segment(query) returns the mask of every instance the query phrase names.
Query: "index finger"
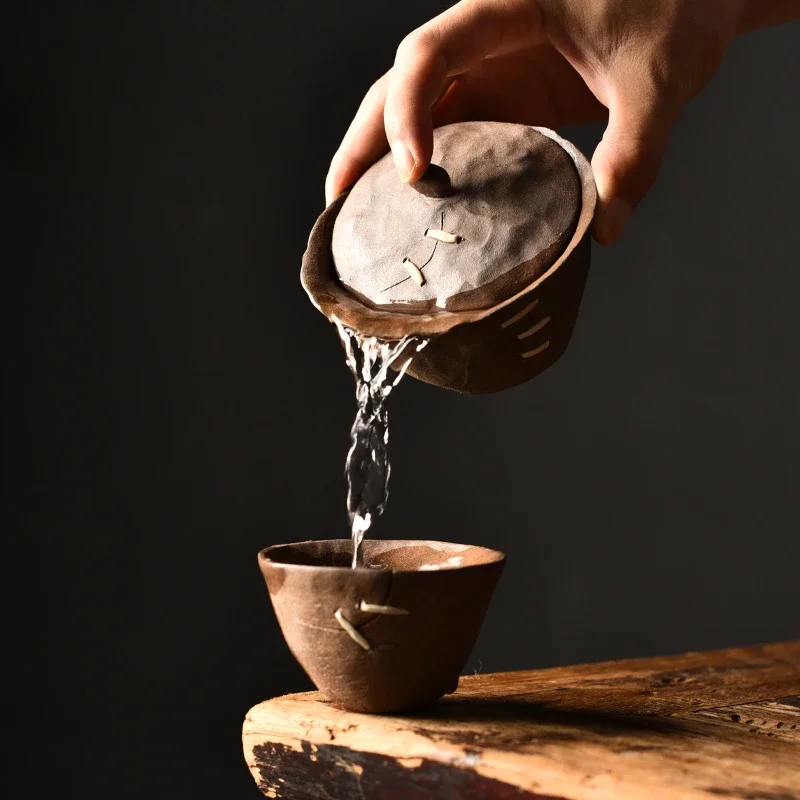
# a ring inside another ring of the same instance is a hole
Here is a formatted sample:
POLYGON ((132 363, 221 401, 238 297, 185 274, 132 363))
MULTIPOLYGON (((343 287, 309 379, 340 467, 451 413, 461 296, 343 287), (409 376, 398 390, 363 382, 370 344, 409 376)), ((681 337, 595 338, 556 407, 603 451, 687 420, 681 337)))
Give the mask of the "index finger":
POLYGON ((384 115, 386 137, 391 146, 397 169, 402 180, 412 182, 420 178, 429 165, 433 147, 433 126, 431 108, 446 87, 447 80, 462 74, 488 57, 507 53, 543 38, 540 11, 533 0, 510 0, 504 3, 493 0, 464 0, 410 34, 400 45, 387 85, 384 115))
MULTIPOLYGON (((387 89, 390 73, 386 73, 369 89, 331 162, 325 182, 325 197, 328 205, 347 188, 357 181, 368 168, 389 150, 384 125, 384 109, 387 89)), ((447 109, 447 113, 440 117, 439 124, 457 120, 457 115, 453 109, 447 109)), ((442 98, 453 83, 453 79, 447 79, 444 89, 434 105, 442 98)))
POLYGON ((338 149, 331 162, 325 184, 326 205, 330 203, 343 191, 352 184, 381 156, 389 150, 383 124, 383 115, 388 79, 388 72, 372 86, 365 96, 338 149))

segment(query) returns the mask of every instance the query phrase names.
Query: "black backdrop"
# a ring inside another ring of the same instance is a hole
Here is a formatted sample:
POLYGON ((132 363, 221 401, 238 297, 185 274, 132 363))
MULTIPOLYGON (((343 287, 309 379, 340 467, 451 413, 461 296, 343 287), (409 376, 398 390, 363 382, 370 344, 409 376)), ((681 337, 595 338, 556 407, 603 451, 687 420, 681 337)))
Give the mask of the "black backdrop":
MULTIPOLYGON (((342 467, 355 400, 335 333, 307 302, 297 278, 309 225, 321 209, 326 166, 365 88, 389 64, 400 37, 442 7, 429 2, 108 2, 6 4, 0 117, 6 338, 4 394, 4 573, 14 590, 6 661, 17 669, 4 688, 13 713, 4 715, 21 750, 16 798, 254 798, 258 795, 241 758, 238 727, 248 706, 266 697, 309 686, 282 642, 255 564, 256 550, 270 543, 344 534, 342 467)), ((538 380, 502 395, 469 399, 406 380, 391 400, 394 473, 389 508, 376 536, 451 538, 500 547, 511 557, 469 668, 487 671, 776 640, 800 633, 798 469, 800 431, 798 218, 800 27, 794 25, 746 36, 735 44, 717 80, 683 114, 660 180, 616 247, 596 251, 579 323, 568 356, 538 380)), ((588 151, 601 131, 568 131, 588 151)))

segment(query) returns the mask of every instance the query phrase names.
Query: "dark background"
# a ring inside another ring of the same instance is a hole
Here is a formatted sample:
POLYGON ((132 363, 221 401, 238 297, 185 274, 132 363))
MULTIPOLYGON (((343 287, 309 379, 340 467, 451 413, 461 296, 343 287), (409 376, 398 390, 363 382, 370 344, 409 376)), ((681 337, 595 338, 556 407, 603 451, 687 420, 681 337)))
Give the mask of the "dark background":
MULTIPOLYGON (((3 21, 1 126, 6 345, 4 392, 4 574, 10 589, 6 726, 21 749, 11 798, 258 798, 240 754, 240 724, 247 708, 266 697, 310 686, 280 637, 256 563, 257 550, 273 542, 345 535, 343 465, 354 407, 353 388, 335 333, 306 300, 297 277, 310 225, 322 207, 326 166, 365 89, 390 63, 400 37, 444 6, 429 2, 109 2, 16 3, 3 21)), ((596 250, 574 342, 562 362, 533 382, 501 395, 467 399, 407 379, 392 398, 393 492, 377 536, 456 539, 501 547, 510 560, 468 669, 494 671, 793 638, 800 634, 799 357, 800 28, 797 24, 750 35, 736 42, 716 80, 681 118, 659 182, 616 247, 596 250)), ((590 152, 600 128, 567 133, 590 152)))

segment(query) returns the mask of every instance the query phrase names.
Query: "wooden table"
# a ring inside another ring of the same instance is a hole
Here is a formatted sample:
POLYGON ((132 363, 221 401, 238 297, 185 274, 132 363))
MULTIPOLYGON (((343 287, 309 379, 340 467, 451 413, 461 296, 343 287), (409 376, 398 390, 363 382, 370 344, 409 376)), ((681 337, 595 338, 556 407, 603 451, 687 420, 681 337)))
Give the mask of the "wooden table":
POLYGON ((656 658, 610 662, 542 670, 463 677, 458 690, 424 713, 400 716, 370 716, 336 710, 317 693, 290 695, 261 703, 250 710, 243 727, 244 756, 259 787, 267 797, 288 800, 507 800, 604 798, 646 800, 689 798, 753 800, 792 800, 800 797, 800 641, 656 658))

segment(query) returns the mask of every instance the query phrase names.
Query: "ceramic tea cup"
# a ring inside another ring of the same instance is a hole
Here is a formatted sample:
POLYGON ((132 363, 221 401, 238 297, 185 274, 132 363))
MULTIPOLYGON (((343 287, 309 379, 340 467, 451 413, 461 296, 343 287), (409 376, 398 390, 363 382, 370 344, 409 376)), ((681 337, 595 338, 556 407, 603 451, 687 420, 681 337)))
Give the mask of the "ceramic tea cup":
POLYGON ((337 705, 352 711, 375 713, 408 710, 428 705, 455 688, 475 641, 506 558, 501 552, 477 546, 428 541, 400 540, 367 540, 362 543, 364 567, 351 568, 352 542, 344 539, 314 541, 272 546, 260 552, 258 559, 280 627, 292 652, 319 690, 337 705))

